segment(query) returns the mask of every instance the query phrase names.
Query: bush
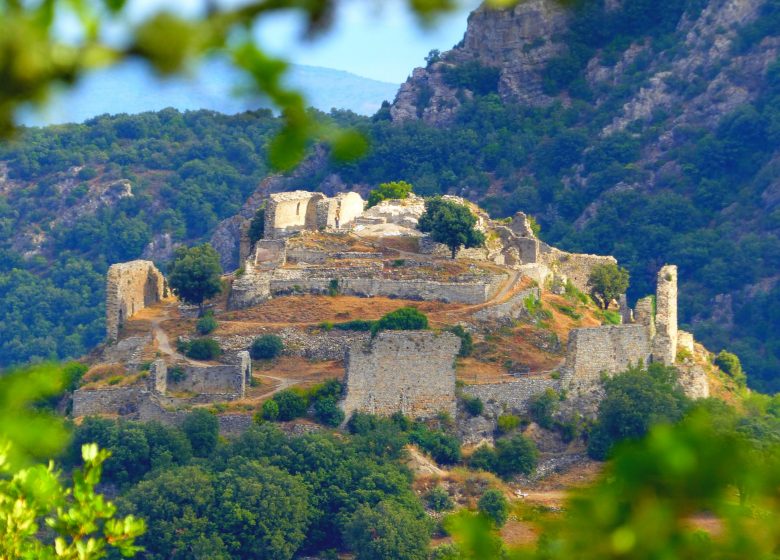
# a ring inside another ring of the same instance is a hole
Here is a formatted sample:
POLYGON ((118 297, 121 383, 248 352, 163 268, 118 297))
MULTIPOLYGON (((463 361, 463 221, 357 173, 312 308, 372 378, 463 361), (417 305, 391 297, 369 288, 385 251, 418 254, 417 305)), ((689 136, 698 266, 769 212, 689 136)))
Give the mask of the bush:
POLYGON ((459 357, 467 357, 472 354, 474 345, 472 335, 461 325, 455 325, 444 329, 448 332, 450 332, 458 336, 461 340, 461 345, 458 354, 459 357))
POLYGON ((497 429, 500 434, 507 434, 515 430, 519 427, 520 423, 520 419, 518 416, 511 414, 503 414, 498 417, 497 424, 497 429))
POLYGON ((557 411, 560 400, 558 393, 552 389, 548 388, 543 392, 531 398, 529 405, 529 411, 532 419, 540 426, 546 429, 552 429, 554 426, 553 414, 557 411))
POLYGON ((253 359, 273 359, 279 356, 284 349, 284 344, 282 340, 279 336, 272 334, 266 334, 255 339, 252 344, 250 350, 250 354, 253 359))
POLYGON ((271 399, 264 402, 261 409, 261 415, 262 419, 269 421, 276 421, 279 417, 279 406, 275 400, 271 399))
POLYGON ((383 200, 398 199, 406 199, 412 191, 412 185, 404 181, 381 183, 377 188, 370 191, 368 198, 368 206, 369 208, 376 205, 383 200))
POLYGON ((475 450, 470 457, 468 463, 470 468, 477 470, 482 470, 490 472, 494 472, 495 470, 497 458, 495 450, 484 444, 475 450))
POLYGON ((501 439, 496 442, 496 460, 494 472, 504 479, 510 478, 518 474, 530 475, 536 467, 538 459, 538 451, 533 441, 519 434, 507 439, 501 439))
POLYGON ((278 406, 278 419, 282 421, 288 421, 305 416, 308 408, 308 399, 303 395, 292 389, 286 389, 274 395, 273 399, 278 406))
POLYGON ((331 326, 336 329, 348 331, 371 331, 376 321, 366 320, 352 320, 346 322, 340 323, 336 323, 331 326))
POLYGON ((425 497, 428 507, 434 511, 439 512, 451 510, 454 508, 454 503, 447 491, 442 486, 435 486, 425 497))
POLYGON ((194 455, 198 457, 209 457, 217 445, 219 425, 216 416, 203 409, 196 409, 187 416, 182 425, 182 429, 190 442, 192 449, 194 455))
POLYGON ((185 353, 187 357, 198 360, 212 360, 218 357, 223 353, 217 341, 211 338, 199 338, 191 341, 185 345, 185 353))
POLYGON ((603 381, 605 396, 599 406, 597 422, 589 436, 588 453, 593 459, 603 460, 607 458, 615 444, 626 439, 638 439, 644 437, 652 426, 659 423, 673 423, 681 419, 688 407, 689 402, 677 384, 677 374, 675 368, 653 363, 647 369, 637 366, 603 381))
POLYGON ((209 310, 197 321, 196 325, 196 329, 199 334, 204 335, 210 334, 212 332, 217 328, 218 324, 214 316, 213 311, 209 310))
POLYGON ((740 387, 744 387, 746 384, 746 375, 743 370, 738 356, 725 350, 721 350, 715 359, 714 364, 734 379, 740 387))
POLYGON ((477 416, 483 413, 484 408, 484 404, 481 399, 467 395, 463 395, 462 398, 463 404, 466 411, 470 416, 477 416))
POLYGON ((456 437, 440 431, 434 431, 421 426, 414 430, 410 435, 410 440, 418 445, 432 457, 437 463, 444 464, 454 464, 461 460, 460 442, 456 437))
POLYGON ((338 405, 337 399, 334 397, 327 397, 316 400, 314 404, 314 415, 317 421, 327 426, 336 427, 340 425, 345 420, 345 414, 338 405))
POLYGON ((496 527, 500 528, 506 523, 509 513, 509 505, 507 500, 501 491, 494 489, 488 489, 478 501, 478 508, 480 512, 488 517, 494 522, 496 527))
POLYGON ((373 325, 371 330, 373 334, 383 330, 428 330, 428 319, 426 315, 414 307, 403 307, 385 315, 373 325))

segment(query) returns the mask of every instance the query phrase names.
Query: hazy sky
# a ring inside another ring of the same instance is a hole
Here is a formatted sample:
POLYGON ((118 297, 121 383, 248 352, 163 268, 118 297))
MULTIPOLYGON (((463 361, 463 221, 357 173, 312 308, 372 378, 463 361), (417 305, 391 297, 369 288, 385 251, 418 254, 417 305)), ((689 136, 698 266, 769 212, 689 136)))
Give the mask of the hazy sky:
MULTIPOLYGON (((404 0, 342 0, 334 25, 328 32, 313 41, 301 41, 302 22, 292 14, 283 14, 265 19, 257 31, 263 45, 270 51, 296 63, 344 70, 373 79, 397 83, 403 82, 415 67, 423 65, 425 56, 432 49, 447 50, 462 39, 465 30, 468 13, 480 4, 480 0, 459 0, 460 6, 458 10, 438 19, 431 29, 422 28, 408 11, 404 0)), ((198 0, 131 0, 128 8, 136 15, 147 14, 164 6, 181 13, 196 12, 203 2, 198 0)), ((241 0, 222 0, 234 3, 241 0)))

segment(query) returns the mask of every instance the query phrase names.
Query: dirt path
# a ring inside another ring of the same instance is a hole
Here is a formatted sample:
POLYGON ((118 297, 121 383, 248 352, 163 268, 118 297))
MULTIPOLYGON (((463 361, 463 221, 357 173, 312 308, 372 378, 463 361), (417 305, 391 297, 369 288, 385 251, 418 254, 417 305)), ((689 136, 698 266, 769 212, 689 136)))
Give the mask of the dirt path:
POLYGON ((284 390, 294 386, 301 382, 299 381, 301 380, 278 377, 272 375, 255 373, 252 375, 256 377, 268 378, 279 382, 279 385, 272 390, 268 392, 262 394, 262 398, 270 397, 284 390))
POLYGON ((151 326, 154 338, 157 343, 158 350, 164 354, 169 356, 178 361, 184 361, 194 366, 205 367, 210 364, 191 359, 175 350, 171 345, 168 335, 161 326, 162 322, 169 319, 169 313, 167 307, 161 315, 151 319, 151 326))

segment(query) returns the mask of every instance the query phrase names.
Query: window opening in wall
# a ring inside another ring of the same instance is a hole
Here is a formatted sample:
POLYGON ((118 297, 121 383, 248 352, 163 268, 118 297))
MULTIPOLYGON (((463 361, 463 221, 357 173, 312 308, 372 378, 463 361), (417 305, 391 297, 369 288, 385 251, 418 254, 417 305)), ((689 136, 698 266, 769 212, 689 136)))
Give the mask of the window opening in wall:
POLYGON ((300 215, 300 208, 301 204, 302 203, 298 202, 296 208, 296 215, 300 215))

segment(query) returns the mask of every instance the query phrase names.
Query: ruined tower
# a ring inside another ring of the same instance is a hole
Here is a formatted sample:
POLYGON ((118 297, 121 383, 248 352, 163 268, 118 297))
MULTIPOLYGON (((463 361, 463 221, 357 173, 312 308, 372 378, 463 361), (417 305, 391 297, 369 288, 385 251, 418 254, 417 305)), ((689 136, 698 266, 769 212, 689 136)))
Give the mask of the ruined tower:
POLYGON ((655 327, 656 331, 652 349, 653 361, 671 365, 675 363, 677 351, 678 330, 677 321, 677 301, 678 297, 677 276, 677 267, 673 265, 666 265, 658 272, 657 281, 655 327))

